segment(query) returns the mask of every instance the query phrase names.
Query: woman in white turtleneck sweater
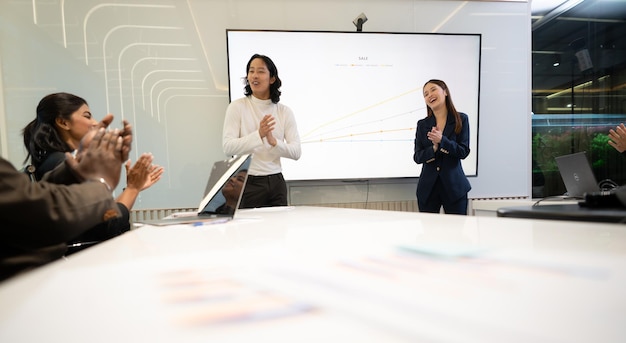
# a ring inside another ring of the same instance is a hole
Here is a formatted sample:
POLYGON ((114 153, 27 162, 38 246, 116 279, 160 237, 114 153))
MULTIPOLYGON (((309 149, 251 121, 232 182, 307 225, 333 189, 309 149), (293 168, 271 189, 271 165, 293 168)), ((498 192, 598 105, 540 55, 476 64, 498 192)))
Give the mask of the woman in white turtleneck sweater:
POLYGON ((248 178, 240 208, 248 208, 287 205, 287 189, 285 181, 282 175, 281 157, 299 160, 301 153, 300 140, 294 115, 290 108, 279 103, 281 93, 279 89, 282 83, 278 76, 277 68, 271 59, 266 56, 255 54, 250 59, 246 67, 247 73, 245 89, 245 97, 231 102, 227 109, 223 132, 223 149, 226 155, 254 154, 248 173, 248 178))

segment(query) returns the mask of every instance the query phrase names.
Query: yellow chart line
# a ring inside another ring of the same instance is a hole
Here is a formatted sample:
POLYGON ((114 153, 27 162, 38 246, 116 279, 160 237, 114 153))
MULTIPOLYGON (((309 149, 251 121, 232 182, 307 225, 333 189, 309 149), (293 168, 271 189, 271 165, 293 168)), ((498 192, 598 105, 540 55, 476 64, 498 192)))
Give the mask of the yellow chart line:
POLYGON ((320 125, 311 130, 301 137, 306 137, 310 135, 314 132, 324 127, 345 119, 370 109, 399 98, 415 92, 417 91, 421 91, 420 88, 415 88, 413 89, 395 96, 384 100, 361 109, 345 115, 336 119, 320 125))

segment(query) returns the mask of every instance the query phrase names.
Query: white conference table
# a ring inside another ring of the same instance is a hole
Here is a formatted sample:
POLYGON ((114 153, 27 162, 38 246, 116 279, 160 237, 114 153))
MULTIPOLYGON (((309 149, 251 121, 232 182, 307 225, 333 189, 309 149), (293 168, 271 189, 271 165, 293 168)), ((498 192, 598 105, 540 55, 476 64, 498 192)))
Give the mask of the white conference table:
POLYGON ((143 226, 109 241, 0 284, 0 342, 385 342, 625 342, 626 338, 626 225, 447 215, 334 208, 286 207, 239 211, 234 221, 215 225, 143 226))

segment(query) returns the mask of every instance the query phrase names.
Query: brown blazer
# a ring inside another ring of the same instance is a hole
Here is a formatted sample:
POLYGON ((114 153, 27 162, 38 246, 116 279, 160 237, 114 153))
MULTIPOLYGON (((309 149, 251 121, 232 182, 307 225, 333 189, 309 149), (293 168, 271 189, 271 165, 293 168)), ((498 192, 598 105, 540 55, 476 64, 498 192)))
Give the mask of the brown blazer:
POLYGON ((65 242, 75 237, 97 224, 120 215, 119 210, 111 193, 106 186, 98 182, 87 182, 78 184, 78 180, 68 169, 64 163, 50 173, 50 178, 64 184, 56 184, 45 182, 31 182, 27 174, 17 171, 6 159, 0 158, 0 280, 3 280, 21 271, 33 268, 59 258, 63 255, 66 249, 65 242))

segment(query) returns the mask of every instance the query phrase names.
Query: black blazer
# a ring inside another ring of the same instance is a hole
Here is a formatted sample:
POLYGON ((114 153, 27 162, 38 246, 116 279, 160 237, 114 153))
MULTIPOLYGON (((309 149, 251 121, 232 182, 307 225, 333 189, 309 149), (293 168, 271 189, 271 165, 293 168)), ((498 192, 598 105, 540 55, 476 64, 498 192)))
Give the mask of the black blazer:
POLYGON ((441 142, 437 151, 433 151, 433 144, 427 137, 427 133, 437 124, 434 116, 424 118, 418 121, 415 140, 414 161, 419 164, 423 164, 417 187, 417 197, 420 202, 426 202, 438 176, 442 182, 450 201, 456 200, 467 194, 471 188, 470 184, 462 168, 461 160, 466 158, 470 153, 469 140, 470 135, 468 117, 465 113, 459 113, 462 123, 462 129, 458 135, 454 131, 456 121, 452 114, 448 112, 448 115, 441 142))

